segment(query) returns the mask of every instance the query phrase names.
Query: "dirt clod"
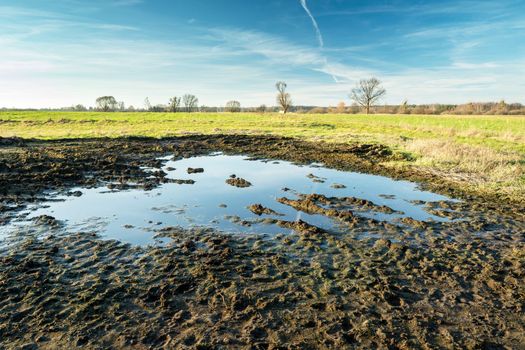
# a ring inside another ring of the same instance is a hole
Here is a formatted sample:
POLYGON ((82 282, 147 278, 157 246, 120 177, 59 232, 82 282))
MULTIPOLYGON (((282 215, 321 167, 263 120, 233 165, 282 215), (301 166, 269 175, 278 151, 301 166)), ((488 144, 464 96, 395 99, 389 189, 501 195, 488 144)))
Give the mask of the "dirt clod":
POLYGON ((252 204, 247 208, 255 214, 259 216, 264 215, 262 214, 269 215, 273 215, 282 216, 282 214, 280 214, 270 208, 265 207, 260 204, 252 204))
POLYGON ((200 173, 204 173, 204 169, 202 168, 191 168, 191 167, 187 169, 187 173, 190 174, 200 173))
POLYGON ((239 178, 234 175, 231 175, 236 177, 230 177, 230 178, 226 180, 226 183, 232 186, 240 188, 244 188, 251 187, 252 185, 250 182, 242 178, 239 178))

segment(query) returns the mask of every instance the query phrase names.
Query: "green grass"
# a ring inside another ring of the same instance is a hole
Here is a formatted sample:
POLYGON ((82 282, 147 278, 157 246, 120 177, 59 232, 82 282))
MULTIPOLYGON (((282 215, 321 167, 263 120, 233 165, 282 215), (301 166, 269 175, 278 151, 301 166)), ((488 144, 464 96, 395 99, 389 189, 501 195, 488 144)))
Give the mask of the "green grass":
POLYGON ((384 164, 391 167, 408 166, 437 173, 480 192, 503 194, 515 198, 525 198, 525 116, 438 116, 416 115, 368 115, 255 114, 241 113, 233 114, 191 113, 112 113, 90 112, 18 112, 2 111, 0 115, 0 137, 12 137, 51 139, 134 136, 165 137, 192 133, 207 134, 229 133, 250 134, 269 134, 295 137, 307 140, 333 142, 370 142, 386 144, 397 151, 412 155, 415 161, 401 161, 384 164))

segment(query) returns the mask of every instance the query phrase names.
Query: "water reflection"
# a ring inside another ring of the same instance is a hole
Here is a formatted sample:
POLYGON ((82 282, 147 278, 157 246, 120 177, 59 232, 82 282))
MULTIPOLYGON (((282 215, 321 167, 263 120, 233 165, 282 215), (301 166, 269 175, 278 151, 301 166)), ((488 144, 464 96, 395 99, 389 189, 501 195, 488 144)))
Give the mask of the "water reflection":
POLYGON ((356 197, 369 200, 378 205, 385 205, 397 211, 392 214, 371 211, 357 212, 356 214, 380 220, 392 220, 406 216, 419 220, 429 220, 442 221, 447 220, 426 212, 421 204, 430 201, 450 200, 449 198, 429 192, 419 190, 415 183, 394 180, 380 176, 327 169, 319 165, 301 166, 282 161, 252 160, 243 156, 226 156, 219 153, 207 156, 190 158, 174 161, 165 158, 163 169, 171 179, 194 180, 194 185, 169 183, 150 191, 139 190, 109 191, 106 187, 90 189, 76 188, 70 191, 82 191, 82 196, 62 196, 60 201, 47 202, 45 206, 29 208, 25 219, 14 222, 0 231, 4 237, 24 226, 31 225, 31 218, 42 215, 48 215, 64 221, 68 232, 97 232, 108 238, 112 238, 138 245, 152 244, 155 229, 170 226, 209 226, 228 232, 242 232, 274 234, 288 231, 275 225, 257 224, 247 227, 237 224, 243 220, 251 220, 258 217, 246 208, 251 204, 258 203, 284 215, 278 219, 291 220, 301 219, 311 224, 330 230, 344 232, 344 227, 323 215, 308 215, 276 201, 280 197, 296 198, 295 193, 309 194, 314 193, 337 197, 356 197), (253 185, 244 189, 233 187, 224 182, 232 175, 246 179, 253 185), (188 168, 203 168, 203 172, 188 172, 188 168))

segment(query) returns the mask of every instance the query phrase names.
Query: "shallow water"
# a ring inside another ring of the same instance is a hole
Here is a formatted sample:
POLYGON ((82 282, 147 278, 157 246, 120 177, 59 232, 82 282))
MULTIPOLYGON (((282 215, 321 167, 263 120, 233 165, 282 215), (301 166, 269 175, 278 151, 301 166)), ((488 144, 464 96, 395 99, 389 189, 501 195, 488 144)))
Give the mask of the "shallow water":
POLYGON ((191 179, 196 181, 194 185, 164 184, 150 191, 139 189, 120 191, 111 191, 106 187, 89 189, 75 188, 71 191, 82 191, 81 197, 55 195, 52 201, 31 207, 16 220, 0 229, 0 240, 4 240, 15 234, 32 231, 33 222, 29 219, 42 215, 48 215, 65 222, 65 229, 69 232, 96 232, 104 237, 138 245, 145 245, 164 242, 154 238, 155 230, 171 226, 206 226, 229 232, 269 234, 286 233, 290 231, 274 225, 258 224, 247 227, 232 222, 232 217, 239 217, 242 221, 260 218, 246 208, 252 204, 259 203, 284 215, 278 219, 293 220, 300 219, 330 231, 345 232, 339 223, 320 215, 309 215, 277 202, 277 198, 284 197, 295 199, 294 193, 308 194, 315 193, 336 197, 355 197, 369 200, 378 205, 385 205, 400 213, 387 214, 370 211, 355 214, 384 221, 389 221, 407 216, 419 220, 447 221, 446 219, 429 214, 423 208, 422 202, 431 202, 451 199, 441 195, 419 190, 417 184, 405 181, 397 181, 385 177, 323 168, 319 165, 301 166, 282 161, 251 160, 243 156, 214 155, 195 157, 174 161, 167 157, 162 170, 172 179, 191 179), (254 186, 246 188, 237 188, 224 183, 232 174, 247 180, 254 186), (204 173, 188 174, 187 168, 204 168, 204 173), (334 184, 343 185, 347 188, 332 188, 334 184), (308 177, 312 173, 315 177, 308 177))

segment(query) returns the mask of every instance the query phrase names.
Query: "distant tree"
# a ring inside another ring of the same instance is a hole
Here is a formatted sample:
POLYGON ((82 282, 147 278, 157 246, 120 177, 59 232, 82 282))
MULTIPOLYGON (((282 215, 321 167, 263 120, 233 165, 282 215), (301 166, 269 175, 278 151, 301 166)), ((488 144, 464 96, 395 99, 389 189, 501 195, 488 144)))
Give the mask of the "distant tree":
POLYGON ((497 114, 506 114, 507 110, 508 110, 508 106, 504 99, 502 100, 498 103, 497 114))
POLYGON ((323 114, 327 113, 327 109, 323 107, 314 107, 316 108, 312 108, 308 113, 313 114, 323 114))
POLYGON ((125 103, 123 101, 119 101, 121 102, 118 102, 118 110, 121 111, 125 111, 126 107, 125 109, 125 103))
POLYGON ((364 79, 359 82, 356 88, 352 89, 350 97, 355 102, 366 110, 366 114, 370 114, 370 109, 373 105, 376 102, 386 94, 386 90, 381 86, 381 82, 375 78, 368 79, 364 79))
POLYGON ((257 108, 257 111, 260 113, 265 113, 267 109, 267 106, 264 104, 263 104, 261 105, 257 108))
POLYGON ((73 110, 78 111, 87 111, 88 109, 84 106, 82 104, 78 104, 74 106, 73 109, 73 110))
POLYGON ((177 112, 180 106, 181 100, 181 98, 179 97, 173 96, 175 97, 170 98, 168 107, 170 112, 177 112))
POLYGON ((148 97, 146 97, 144 101, 144 105, 146 110, 149 111, 152 109, 152 106, 150 102, 148 97))
POLYGON ((195 111, 198 107, 198 99, 196 96, 189 94, 187 94, 183 96, 182 101, 184 105, 186 112, 191 112, 195 111))
POLYGON ((287 86, 288 85, 284 82, 281 81, 276 83, 276 88, 278 92, 277 97, 277 101, 278 105, 282 108, 283 113, 286 114, 289 110, 292 105, 292 102, 290 94, 286 92, 287 86))
POLYGON ((127 110, 131 112, 134 112, 135 110, 134 106, 133 105, 129 105, 131 106, 128 106, 127 110))
POLYGON ((227 112, 233 112, 231 113, 240 112, 241 110, 241 105, 239 101, 238 101, 233 100, 226 103, 225 110, 227 112))
POLYGON ((116 99, 112 96, 103 96, 96 99, 96 103, 97 109, 106 112, 110 111, 114 111, 117 107, 117 103, 116 99))
POLYGON ((164 112, 169 109, 168 108, 167 106, 161 104, 157 104, 157 105, 151 107, 150 110, 150 111, 155 112, 164 112))
POLYGON ((340 113, 346 113, 346 104, 342 101, 337 105, 336 109, 336 113, 342 114, 340 113))

